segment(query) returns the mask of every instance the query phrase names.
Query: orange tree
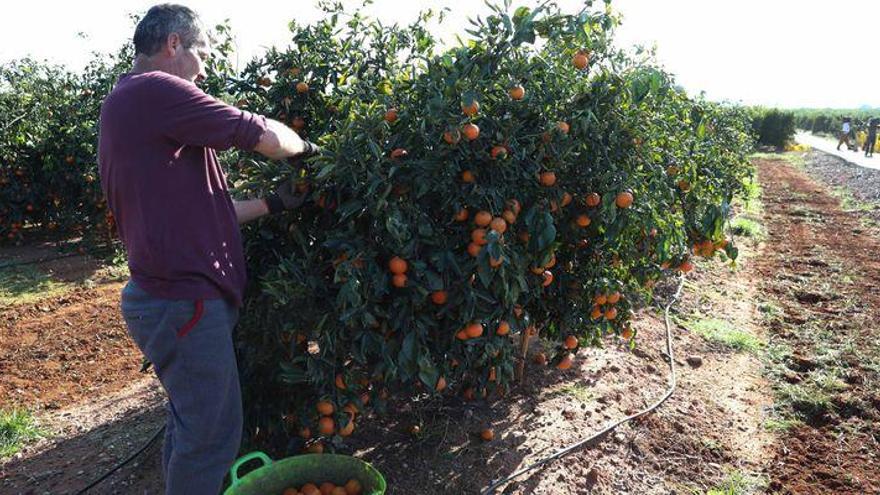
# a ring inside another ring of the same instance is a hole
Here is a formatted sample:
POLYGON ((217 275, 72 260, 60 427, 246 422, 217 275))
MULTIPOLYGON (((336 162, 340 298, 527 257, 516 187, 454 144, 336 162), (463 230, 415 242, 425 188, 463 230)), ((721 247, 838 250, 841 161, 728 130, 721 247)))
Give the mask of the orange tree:
POLYGON ((262 220, 247 228, 245 238, 252 284, 237 337, 251 439, 284 448, 286 439, 298 438, 290 447, 319 451, 351 434, 365 407, 384 408, 388 394, 461 393, 467 400, 507 391, 530 335, 542 334, 555 348, 550 365, 569 368, 579 345, 597 345, 605 334, 616 334, 633 342, 629 323, 633 306, 651 295, 652 284, 666 272, 692 270, 691 255, 736 257, 722 230, 733 198, 749 171, 745 157, 751 143, 745 117, 739 110, 687 97, 665 72, 610 48, 616 19, 609 9, 566 14, 553 7, 509 13, 498 7, 487 19, 474 21, 471 41, 437 54, 435 40, 425 28, 429 13, 405 28, 384 26, 358 15, 346 17, 338 6, 327 6, 327 19, 309 27, 291 24, 294 48, 253 61, 235 84, 241 106, 284 120, 302 135, 323 144, 325 152, 305 165, 271 163, 243 154, 230 174, 241 195, 266 193, 278 179, 294 173, 313 202, 300 211, 262 220))

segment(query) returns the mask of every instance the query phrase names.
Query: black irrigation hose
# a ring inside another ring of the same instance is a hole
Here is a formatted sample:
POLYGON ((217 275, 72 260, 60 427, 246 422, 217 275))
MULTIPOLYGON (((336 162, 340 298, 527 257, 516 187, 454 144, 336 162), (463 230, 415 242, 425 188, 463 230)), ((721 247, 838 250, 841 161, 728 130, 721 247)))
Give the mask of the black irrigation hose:
POLYGON ((132 454, 125 460, 117 464, 111 469, 99 478, 94 481, 84 488, 78 491, 76 495, 83 495, 126 465, 140 455, 156 441, 165 429, 165 425, 162 425, 153 435, 140 449, 132 454))
POLYGON ((669 387, 663 396, 656 402, 645 409, 616 421, 596 432, 592 435, 555 453, 519 470, 504 478, 493 482, 481 491, 481 495, 492 495, 498 487, 530 471, 571 453, 585 445, 605 435, 619 426, 634 419, 649 413, 656 409, 671 397, 676 387, 676 379, 675 364, 673 352, 671 326, 669 320, 669 312, 673 304, 677 302, 684 284, 683 276, 679 281, 678 287, 672 298, 665 308, 664 313, 664 320, 666 331, 666 344, 667 350, 666 355, 670 368, 669 387))

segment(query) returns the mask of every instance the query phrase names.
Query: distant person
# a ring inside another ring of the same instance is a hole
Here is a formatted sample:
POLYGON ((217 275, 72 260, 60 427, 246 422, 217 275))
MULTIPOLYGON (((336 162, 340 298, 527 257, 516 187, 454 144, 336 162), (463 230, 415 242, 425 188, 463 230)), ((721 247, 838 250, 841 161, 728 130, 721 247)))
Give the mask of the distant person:
POLYGON ((871 118, 868 124, 868 132, 866 141, 865 146, 865 157, 872 157, 875 144, 877 140, 878 126, 880 126, 880 119, 876 118, 871 118))
POLYGON ((851 119, 848 117, 844 117, 839 137, 839 141, 837 147, 837 149, 839 152, 841 144, 846 144, 847 149, 854 149, 850 141, 850 135, 852 131, 851 119))

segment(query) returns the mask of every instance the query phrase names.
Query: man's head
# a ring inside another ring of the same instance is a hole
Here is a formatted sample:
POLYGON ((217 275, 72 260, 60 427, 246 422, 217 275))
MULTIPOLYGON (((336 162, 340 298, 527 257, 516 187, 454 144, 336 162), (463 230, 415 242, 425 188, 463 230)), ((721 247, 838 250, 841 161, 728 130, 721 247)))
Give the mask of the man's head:
POLYGON ((150 66, 193 82, 206 78, 204 61, 208 58, 209 49, 208 42, 198 16, 190 9, 184 6, 171 4, 161 4, 151 8, 138 24, 134 36, 135 56, 148 59, 150 66))

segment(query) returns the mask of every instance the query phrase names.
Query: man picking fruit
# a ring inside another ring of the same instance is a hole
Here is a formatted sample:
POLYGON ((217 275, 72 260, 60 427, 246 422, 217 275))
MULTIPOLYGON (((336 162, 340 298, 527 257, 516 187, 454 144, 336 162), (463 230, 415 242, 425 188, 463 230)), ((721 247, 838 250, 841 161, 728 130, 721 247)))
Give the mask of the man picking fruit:
POLYGON ((215 151, 236 147, 275 159, 316 154, 319 150, 280 122, 237 109, 207 95, 195 85, 206 78, 205 64, 210 48, 202 25, 196 13, 184 6, 165 4, 152 7, 139 23, 134 34, 135 58, 131 72, 122 75, 102 106, 99 135, 99 158, 102 187, 128 254, 131 279, 122 292, 122 312, 132 338, 153 366, 169 398, 167 425, 162 462, 167 495, 216 495, 239 450, 242 428, 242 409, 238 374, 231 334, 238 318, 246 280, 245 263, 238 225, 266 215, 300 207, 305 197, 295 195, 291 181, 282 181, 275 194, 259 200, 233 201, 215 151))

